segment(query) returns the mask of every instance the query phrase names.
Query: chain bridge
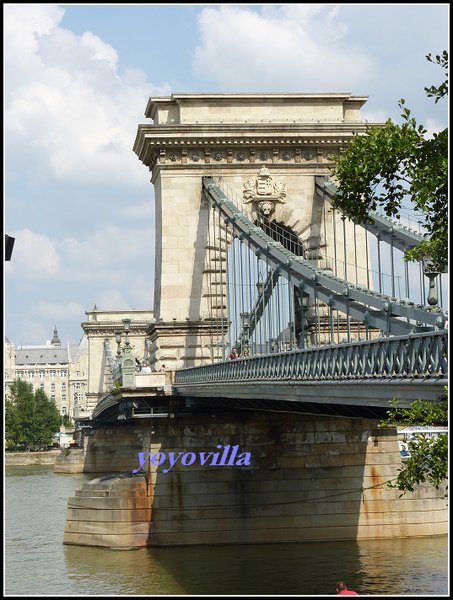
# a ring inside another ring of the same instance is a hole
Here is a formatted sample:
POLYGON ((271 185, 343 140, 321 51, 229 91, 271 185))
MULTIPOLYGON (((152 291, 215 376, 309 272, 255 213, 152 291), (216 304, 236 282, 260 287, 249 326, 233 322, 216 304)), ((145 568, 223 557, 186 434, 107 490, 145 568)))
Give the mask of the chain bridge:
POLYGON ((386 483, 395 479, 401 460, 395 428, 377 427, 394 397, 404 407, 419 398, 435 402, 444 398, 447 381, 448 301, 447 273, 435 272, 427 257, 423 264, 404 261, 404 253, 425 238, 419 215, 408 205, 398 221, 373 212, 371 223, 363 224, 344 217, 334 206, 335 184, 331 177, 333 162, 353 137, 367 132, 359 113, 367 97, 340 94, 191 94, 151 98, 145 113, 154 123, 139 126, 133 152, 150 170, 155 196, 155 287, 153 319, 147 330, 146 356, 153 372, 138 374, 126 325, 123 350, 114 355, 108 338, 104 344, 105 395, 95 407, 85 445, 83 471, 113 475, 93 480, 70 500, 64 543, 117 547, 211 543, 245 543, 390 537, 446 533, 447 521, 442 491, 423 486, 409 499, 402 500, 386 483), (251 461, 219 463, 232 447, 251 461), (159 465, 174 452, 182 463, 165 470, 159 465), (201 447, 202 465, 193 464, 201 447), (206 468, 207 456, 215 458, 206 468))
MULTIPOLYGON (((301 403, 311 410, 344 413, 348 406, 360 410, 386 407, 392 397, 406 404, 418 398, 434 400, 443 395, 447 379, 447 314, 443 307, 448 303, 446 274, 433 272, 428 263, 408 263, 402 255, 424 238, 417 213, 409 207, 397 221, 375 212, 369 225, 352 222, 332 207, 336 186, 330 178, 332 160, 354 135, 365 132, 357 111, 366 99, 347 95, 180 95, 150 100, 146 114, 155 120, 154 126, 140 126, 134 150, 142 161, 152 170, 156 201, 156 264, 154 322, 149 327, 150 359, 157 373, 164 367, 173 373, 170 394, 193 398, 225 398, 255 405, 261 401, 298 402, 290 410, 302 410, 301 403), (318 120, 307 116, 309 109, 317 111, 318 120), (239 358, 229 360, 234 347, 239 358)), ((111 395, 96 407, 95 416, 114 404, 111 395)), ((118 382, 123 383, 116 364, 111 364, 118 382)))

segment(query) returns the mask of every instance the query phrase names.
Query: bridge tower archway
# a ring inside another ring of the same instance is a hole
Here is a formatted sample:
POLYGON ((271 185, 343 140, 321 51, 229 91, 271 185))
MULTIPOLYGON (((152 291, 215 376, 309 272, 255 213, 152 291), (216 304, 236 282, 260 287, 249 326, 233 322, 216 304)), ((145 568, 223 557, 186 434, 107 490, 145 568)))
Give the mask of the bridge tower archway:
POLYGON ((241 203, 243 210, 256 220, 258 213, 294 232, 312 260, 319 261, 319 248, 324 247, 326 258, 334 242, 331 236, 326 239, 322 229, 322 220, 326 212, 324 201, 315 193, 315 176, 329 175, 333 156, 339 154, 353 136, 365 132, 366 126, 360 119, 360 109, 368 98, 344 94, 260 94, 256 93, 220 94, 177 93, 167 97, 151 97, 144 114, 154 123, 139 125, 133 151, 150 171, 155 194, 155 271, 154 320, 148 331, 157 371, 163 363, 171 369, 204 364, 212 359, 212 327, 226 307, 227 294, 224 288, 226 269, 221 259, 211 260, 209 251, 217 236, 230 235, 221 225, 210 230, 211 207, 202 196, 202 177, 207 176, 218 178, 241 203))

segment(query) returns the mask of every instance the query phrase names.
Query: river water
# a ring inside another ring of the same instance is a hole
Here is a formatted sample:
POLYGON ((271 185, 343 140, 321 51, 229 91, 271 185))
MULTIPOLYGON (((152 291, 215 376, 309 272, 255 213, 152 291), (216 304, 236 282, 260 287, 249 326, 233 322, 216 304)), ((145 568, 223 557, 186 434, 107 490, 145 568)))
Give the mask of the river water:
POLYGON ((5 559, 4 594, 9 595, 81 596, 86 595, 324 595, 335 594, 335 583, 341 579, 361 594, 384 595, 448 595, 448 536, 405 539, 337 542, 155 548, 126 551, 62 545, 68 497, 93 475, 75 475, 53 474, 53 466, 6 467, 5 516, 5 559))

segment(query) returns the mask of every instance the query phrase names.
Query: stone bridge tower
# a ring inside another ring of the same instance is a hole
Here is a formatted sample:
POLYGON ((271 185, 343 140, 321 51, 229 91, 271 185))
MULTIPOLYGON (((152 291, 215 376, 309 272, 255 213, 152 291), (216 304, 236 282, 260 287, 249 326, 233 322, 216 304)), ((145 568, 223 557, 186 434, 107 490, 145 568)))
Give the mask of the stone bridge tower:
MULTIPOLYGON (((332 245, 332 240, 322 238, 321 217, 323 202, 315 193, 315 175, 329 175, 332 156, 339 153, 355 133, 364 133, 366 126, 360 119, 360 109, 368 98, 344 93, 307 94, 297 93, 233 93, 218 94, 176 93, 169 97, 149 98, 145 116, 153 120, 153 124, 139 125, 133 151, 152 173, 151 180, 155 189, 155 227, 156 233, 154 321, 148 330, 157 370, 163 364, 170 368, 196 365, 211 359, 212 297, 212 283, 226 276, 218 265, 208 264, 208 250, 212 242, 208 229, 210 207, 202 199, 202 176, 221 176, 232 191, 243 200, 250 211, 258 210, 290 229, 309 249, 332 245)), ((220 311, 225 304, 226 298, 221 295, 216 300, 220 311)))

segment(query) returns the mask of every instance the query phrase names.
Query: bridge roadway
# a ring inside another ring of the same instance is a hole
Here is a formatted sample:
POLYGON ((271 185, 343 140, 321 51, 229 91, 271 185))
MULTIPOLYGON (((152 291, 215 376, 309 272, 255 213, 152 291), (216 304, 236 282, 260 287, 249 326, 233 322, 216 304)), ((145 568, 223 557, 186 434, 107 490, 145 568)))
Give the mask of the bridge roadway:
POLYGON ((220 407, 250 410, 270 410, 344 416, 383 417, 389 406, 389 400, 397 399, 400 406, 407 407, 416 399, 435 401, 445 396, 445 387, 448 382, 447 348, 448 338, 446 329, 428 333, 387 338, 256 356, 183 369, 170 374, 172 383, 155 385, 122 387, 114 390, 100 401, 93 412, 93 421, 106 422, 167 415, 173 405, 179 409, 220 407))

